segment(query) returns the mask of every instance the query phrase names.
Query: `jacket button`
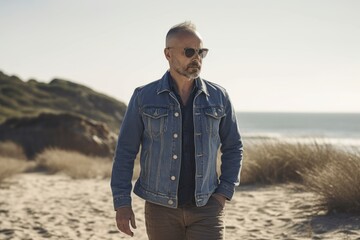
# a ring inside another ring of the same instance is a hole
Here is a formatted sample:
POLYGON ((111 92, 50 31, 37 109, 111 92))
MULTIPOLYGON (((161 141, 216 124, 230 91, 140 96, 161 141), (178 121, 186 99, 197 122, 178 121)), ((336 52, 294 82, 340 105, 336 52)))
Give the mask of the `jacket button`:
POLYGON ((173 200, 169 200, 168 203, 170 205, 172 205, 174 203, 173 200))
POLYGON ((174 133, 173 136, 174 138, 178 138, 178 134, 176 133, 174 133))
POLYGON ((171 176, 171 180, 175 181, 174 180, 177 178, 175 176, 171 176))
POLYGON ((179 157, 177 155, 173 155, 173 159, 175 160, 179 157))
POLYGON ((179 113, 177 112, 175 112, 174 115, 175 117, 179 117, 179 113))

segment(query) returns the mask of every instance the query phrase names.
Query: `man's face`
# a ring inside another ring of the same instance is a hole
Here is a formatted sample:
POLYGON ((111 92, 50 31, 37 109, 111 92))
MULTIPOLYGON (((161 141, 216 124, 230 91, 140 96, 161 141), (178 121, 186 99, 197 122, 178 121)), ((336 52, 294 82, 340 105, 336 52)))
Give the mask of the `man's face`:
POLYGON ((185 56, 184 48, 189 48, 198 49, 202 48, 202 42, 199 36, 193 34, 185 33, 176 36, 172 38, 165 50, 165 54, 169 62, 170 69, 185 77, 190 79, 194 79, 198 77, 200 73, 201 69, 202 62, 202 58, 196 53, 191 57, 185 56))

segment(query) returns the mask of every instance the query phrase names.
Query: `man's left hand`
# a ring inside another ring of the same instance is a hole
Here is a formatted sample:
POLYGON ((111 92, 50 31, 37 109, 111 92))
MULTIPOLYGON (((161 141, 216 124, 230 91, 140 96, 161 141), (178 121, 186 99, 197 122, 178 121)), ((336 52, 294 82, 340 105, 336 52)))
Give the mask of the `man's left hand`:
POLYGON ((224 207, 225 207, 226 197, 224 197, 224 196, 217 193, 212 194, 213 197, 224 207))

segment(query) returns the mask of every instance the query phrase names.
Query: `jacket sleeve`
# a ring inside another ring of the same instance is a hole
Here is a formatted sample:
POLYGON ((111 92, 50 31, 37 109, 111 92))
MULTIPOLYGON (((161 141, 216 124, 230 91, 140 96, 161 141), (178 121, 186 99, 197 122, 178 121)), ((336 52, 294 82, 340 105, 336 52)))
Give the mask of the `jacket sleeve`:
POLYGON ((229 200, 231 199, 235 191, 235 186, 238 186, 240 182, 240 173, 243 155, 243 146, 241 138, 239 131, 235 112, 230 100, 227 94, 225 94, 226 98, 225 111, 225 115, 222 119, 220 123, 219 133, 221 142, 221 168, 220 183, 218 187, 215 192, 220 194, 224 196, 229 200))
POLYGON ((131 98, 127 109, 121 126, 114 157, 111 179, 111 183, 110 183, 113 196, 114 209, 126 206, 131 206, 131 201, 132 179, 135 159, 138 152, 141 141, 143 130, 144 128, 140 112, 139 99, 139 90, 136 88, 131 98))

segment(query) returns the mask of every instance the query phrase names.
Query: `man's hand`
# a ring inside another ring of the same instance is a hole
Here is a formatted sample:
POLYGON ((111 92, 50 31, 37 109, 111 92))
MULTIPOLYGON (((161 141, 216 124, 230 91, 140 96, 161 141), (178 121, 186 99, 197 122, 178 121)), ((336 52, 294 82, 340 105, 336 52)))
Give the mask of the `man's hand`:
POLYGON ((213 193, 212 196, 224 207, 225 207, 226 197, 225 197, 222 195, 215 193, 213 193))
POLYGON ((135 216, 133 211, 131 207, 130 206, 128 207, 123 207, 116 209, 116 218, 117 228, 122 232, 128 235, 133 237, 135 235, 134 234, 131 230, 129 224, 129 220, 132 228, 136 229, 135 216))

